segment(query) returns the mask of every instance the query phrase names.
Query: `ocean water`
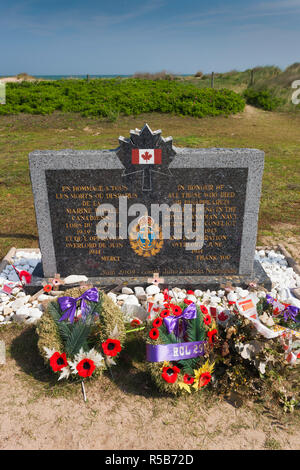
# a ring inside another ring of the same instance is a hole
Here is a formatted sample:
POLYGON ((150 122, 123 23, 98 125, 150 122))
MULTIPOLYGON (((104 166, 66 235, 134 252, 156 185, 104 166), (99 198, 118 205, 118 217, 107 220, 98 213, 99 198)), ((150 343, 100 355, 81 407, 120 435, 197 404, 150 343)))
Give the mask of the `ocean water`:
MULTIPOLYGON (((68 79, 72 78, 77 79, 85 79, 87 78, 87 74, 83 75, 34 75, 35 78, 40 78, 48 80, 53 80, 68 79)), ((125 77, 130 77, 133 75, 94 75, 90 74, 88 78, 113 78, 120 77, 127 78, 125 77)))
MULTIPOLYGON (((87 74, 82 74, 84 75, 30 75, 38 79, 51 80, 72 79, 85 79, 87 78, 87 74)), ((124 75, 120 74, 106 75, 99 75, 89 74, 89 78, 114 78, 118 77, 127 78, 134 76, 132 75, 124 75)), ((175 74, 178 76, 188 76, 193 74, 175 74)), ((12 75, 2 75, 4 74, 0 75, 0 80, 2 76, 3 77, 14 76, 12 75)))

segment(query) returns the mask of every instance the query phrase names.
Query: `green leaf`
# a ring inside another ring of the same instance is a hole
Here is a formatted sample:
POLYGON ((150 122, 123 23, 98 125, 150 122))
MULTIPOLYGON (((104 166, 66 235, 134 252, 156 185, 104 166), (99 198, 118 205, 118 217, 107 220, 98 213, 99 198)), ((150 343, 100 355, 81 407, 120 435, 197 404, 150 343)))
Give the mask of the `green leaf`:
POLYGON ((91 331, 91 322, 84 322, 80 320, 72 325, 72 329, 65 345, 66 354, 71 357, 77 354, 82 347, 84 350, 88 350, 87 340, 89 335, 91 331))

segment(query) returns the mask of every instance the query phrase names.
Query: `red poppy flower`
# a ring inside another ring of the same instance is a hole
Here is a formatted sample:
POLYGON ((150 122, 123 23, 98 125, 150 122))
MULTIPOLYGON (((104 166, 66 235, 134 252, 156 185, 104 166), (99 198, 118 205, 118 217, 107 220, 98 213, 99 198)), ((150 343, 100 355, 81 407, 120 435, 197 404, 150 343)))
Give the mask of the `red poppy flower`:
POLYGON ((154 340, 158 339, 159 335, 159 330, 155 327, 151 329, 149 333, 149 337, 154 340))
POLYGON ((191 305, 189 304, 194 303, 190 300, 186 299, 185 298, 183 302, 188 305, 191 305))
POLYGON ((193 384, 195 379, 191 376, 189 374, 185 374, 183 379, 184 383, 189 384, 187 385, 191 385, 193 384))
POLYGON ((43 288, 44 291, 46 292, 50 292, 52 290, 52 286, 50 284, 46 284, 43 288))
POLYGON ((194 295, 194 291, 192 290, 188 290, 187 293, 189 295, 194 295))
POLYGON ((142 323, 140 319, 136 318, 132 319, 130 324, 131 324, 132 327, 141 325, 141 323, 142 323))
POLYGON ((205 373, 201 374, 199 382, 199 388, 207 385, 211 380, 211 374, 208 372, 203 372, 205 373))
POLYGON ((54 372, 60 371, 60 370, 68 365, 68 364, 65 353, 60 354, 59 352, 56 352, 51 356, 50 361, 50 365, 52 368, 54 372))
POLYGON ((213 344, 214 337, 217 333, 217 330, 215 329, 212 330, 207 332, 207 335, 209 339, 209 343, 212 344, 213 344))
POLYGON ((175 383, 177 379, 178 374, 180 371, 180 369, 175 366, 171 367, 167 366, 168 367, 163 367, 162 377, 166 382, 171 383, 175 383))
POLYGON ((182 308, 181 310, 180 306, 172 304, 171 303, 172 314, 176 316, 177 316, 181 315, 182 311, 182 308))
POLYGON ((115 357, 122 349, 120 341, 116 339, 107 339, 103 344, 102 342, 102 346, 104 353, 105 354, 112 357, 115 357))
POLYGON ((210 325, 211 323, 211 316, 208 314, 206 314, 203 318, 203 320, 205 324, 206 325, 210 325))
POLYGON ((89 377, 92 375, 95 369, 95 364, 91 359, 85 358, 78 363, 76 367, 79 376, 84 377, 84 378, 89 377))
POLYGON ((205 315, 207 315, 209 313, 207 308, 203 305, 200 306, 201 312, 205 315))
POLYGON ((300 353, 298 353, 297 356, 298 359, 300 359, 300 353))
POLYGON ((164 318, 170 315, 170 313, 169 309, 165 309, 160 312, 160 317, 163 318, 164 318))
POLYGON ((152 322, 153 327, 157 328, 161 327, 162 323, 163 323, 163 319, 159 317, 157 317, 153 322, 153 324, 152 322))

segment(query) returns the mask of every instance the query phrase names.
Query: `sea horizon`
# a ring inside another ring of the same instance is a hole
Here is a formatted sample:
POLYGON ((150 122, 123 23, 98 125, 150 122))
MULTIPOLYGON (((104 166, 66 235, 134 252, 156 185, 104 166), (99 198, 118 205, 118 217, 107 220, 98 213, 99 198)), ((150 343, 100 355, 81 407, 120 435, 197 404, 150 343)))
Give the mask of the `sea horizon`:
MULTIPOLYGON (((54 75, 56 74, 50 75, 35 75, 27 74, 30 76, 39 79, 57 80, 64 79, 86 79, 87 77, 92 78, 115 78, 117 77, 126 78, 132 77, 136 74, 64 74, 54 75)), ((0 75, 0 78, 15 77, 21 74, 7 74, 5 75, 0 75)), ((194 74, 174 74, 170 72, 170 74, 178 76, 189 76, 194 74)))

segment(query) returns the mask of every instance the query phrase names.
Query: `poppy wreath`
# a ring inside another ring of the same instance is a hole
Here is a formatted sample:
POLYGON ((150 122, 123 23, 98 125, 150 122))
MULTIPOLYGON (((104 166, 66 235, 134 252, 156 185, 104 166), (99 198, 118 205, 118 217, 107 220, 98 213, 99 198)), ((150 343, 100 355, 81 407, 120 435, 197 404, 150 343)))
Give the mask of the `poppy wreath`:
POLYGON ((53 372, 59 374, 58 380, 78 377, 85 378, 102 375, 102 371, 115 364, 125 339, 125 329, 122 312, 106 294, 95 288, 80 287, 66 290, 63 297, 59 297, 56 301, 50 302, 37 327, 38 341, 38 348, 40 353, 53 372))
POLYGON ((214 364, 208 360, 218 333, 215 322, 204 305, 199 306, 192 302, 171 303, 169 299, 155 316, 149 320, 145 333, 147 360, 147 367, 152 379, 160 391, 175 395, 179 395, 186 392, 191 393, 201 390, 209 384, 212 378, 214 364))

